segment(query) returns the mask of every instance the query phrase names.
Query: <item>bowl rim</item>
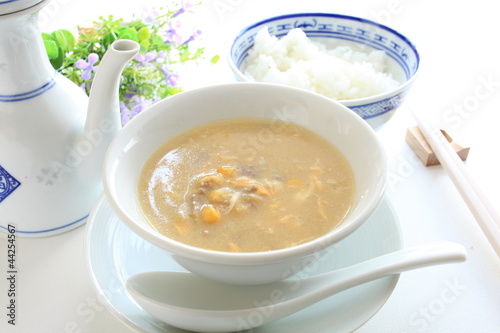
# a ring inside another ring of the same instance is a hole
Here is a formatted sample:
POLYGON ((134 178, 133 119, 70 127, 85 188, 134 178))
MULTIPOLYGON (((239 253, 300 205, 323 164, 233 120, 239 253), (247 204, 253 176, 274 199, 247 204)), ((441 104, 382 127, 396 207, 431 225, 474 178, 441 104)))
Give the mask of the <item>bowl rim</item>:
POLYGON ((270 17, 259 21, 240 29, 226 53, 226 59, 232 72, 237 78, 243 82, 253 82, 241 72, 232 59, 231 52, 236 40, 250 30, 266 23, 282 19, 298 17, 315 16, 334 18, 346 19, 368 24, 388 31, 404 41, 410 46, 415 55, 417 67, 412 75, 402 83, 396 87, 388 91, 378 94, 355 99, 341 100, 332 99, 346 106, 358 106, 376 103, 381 100, 385 100, 406 90, 413 84, 420 72, 421 66, 421 58, 417 47, 409 38, 396 30, 386 25, 370 19, 349 15, 335 13, 317 12, 302 12, 298 13, 291 13, 270 17))
POLYGON ((382 200, 387 183, 388 175, 387 156, 383 145, 370 125, 350 109, 336 101, 315 93, 303 89, 270 83, 254 82, 233 82, 202 87, 176 94, 155 104, 132 119, 116 136, 111 143, 105 158, 103 170, 103 186, 104 192, 112 209, 122 222, 138 235, 153 244, 175 255, 211 263, 239 265, 257 265, 268 264, 305 257, 325 249, 346 237, 363 225, 366 220, 372 215, 382 200), (320 99, 330 104, 339 112, 343 112, 354 121, 358 123, 361 129, 368 132, 374 141, 382 160, 383 181, 377 182, 372 202, 355 219, 348 224, 342 225, 323 235, 311 241, 291 247, 277 250, 258 252, 242 252, 238 253, 210 250, 189 245, 174 240, 140 224, 135 222, 133 218, 128 215, 116 198, 113 187, 114 179, 115 161, 111 157, 118 148, 120 137, 128 132, 140 129, 141 125, 152 119, 148 119, 148 114, 153 114, 167 105, 174 103, 179 99, 184 98, 188 99, 201 91, 226 89, 240 86, 243 92, 250 87, 257 87, 257 89, 270 89, 287 90, 295 94, 309 95, 309 98, 320 99))

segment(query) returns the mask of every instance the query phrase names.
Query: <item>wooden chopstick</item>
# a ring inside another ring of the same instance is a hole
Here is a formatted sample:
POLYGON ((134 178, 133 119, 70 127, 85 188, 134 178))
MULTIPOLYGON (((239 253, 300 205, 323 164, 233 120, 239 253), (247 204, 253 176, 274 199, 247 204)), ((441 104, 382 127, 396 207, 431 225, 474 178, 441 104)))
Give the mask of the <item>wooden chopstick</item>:
POLYGON ((467 171, 463 162, 458 156, 440 130, 435 130, 417 113, 410 109, 411 112, 425 138, 433 150, 440 163, 447 173, 457 189, 491 245, 500 259, 500 216, 483 193, 467 171))

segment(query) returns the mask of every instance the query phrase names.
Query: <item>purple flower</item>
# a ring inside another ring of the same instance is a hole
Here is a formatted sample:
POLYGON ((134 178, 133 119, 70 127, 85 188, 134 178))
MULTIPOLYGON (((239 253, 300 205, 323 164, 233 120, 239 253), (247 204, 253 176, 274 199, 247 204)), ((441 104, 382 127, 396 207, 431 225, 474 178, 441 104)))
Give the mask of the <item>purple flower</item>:
POLYGON ((191 36, 185 41, 182 43, 186 45, 197 38, 197 37, 201 35, 202 31, 198 29, 196 30, 195 30, 191 36))
POLYGON ((173 87, 176 87, 178 84, 179 74, 169 73, 166 77, 167 84, 173 87))
POLYGON ((120 105, 121 121, 124 126, 134 115, 132 112, 123 101, 120 101, 120 105))
POLYGON ((125 102, 120 102, 120 106, 121 114, 122 124, 126 124, 132 118, 150 106, 157 101, 156 99, 150 100, 152 99, 147 99, 142 96, 136 95, 132 95, 128 104, 124 103, 125 102))
POLYGON ((181 3, 181 7, 173 16, 173 17, 177 17, 179 15, 187 12, 188 13, 192 13, 194 12, 192 8, 194 7, 190 0, 182 0, 181 3))
POLYGON ((75 64, 75 66, 79 69, 85 70, 82 74, 82 78, 85 82, 86 81, 90 80, 92 72, 96 72, 98 68, 98 66, 94 66, 94 65, 98 60, 99 62, 99 56, 94 53, 90 53, 88 57, 88 62, 83 59, 78 60, 75 64))
POLYGON ((160 12, 158 10, 152 9, 154 10, 149 10, 148 8, 144 8, 143 10, 144 12, 143 19, 143 23, 147 24, 151 24, 155 26, 159 24, 159 22, 155 19, 160 16, 160 12))
POLYGON ((179 75, 168 71, 168 70, 164 68, 160 68, 160 70, 163 74, 165 78, 165 80, 168 86, 175 87, 179 84, 178 83, 179 75))
POLYGON ((175 45, 180 45, 182 42, 182 37, 180 33, 178 32, 181 27, 181 22, 178 20, 170 20, 168 24, 168 29, 166 30, 165 43, 165 44, 172 43, 175 45))
POLYGON ((128 105, 132 110, 135 114, 137 114, 141 112, 152 104, 151 102, 152 101, 147 99, 142 96, 136 95, 135 95, 131 98, 131 102, 128 105))
POLYGON ((134 59, 140 63, 139 66, 145 66, 151 61, 156 59, 157 57, 157 52, 155 51, 151 51, 147 53, 143 55, 144 54, 137 54, 134 59))

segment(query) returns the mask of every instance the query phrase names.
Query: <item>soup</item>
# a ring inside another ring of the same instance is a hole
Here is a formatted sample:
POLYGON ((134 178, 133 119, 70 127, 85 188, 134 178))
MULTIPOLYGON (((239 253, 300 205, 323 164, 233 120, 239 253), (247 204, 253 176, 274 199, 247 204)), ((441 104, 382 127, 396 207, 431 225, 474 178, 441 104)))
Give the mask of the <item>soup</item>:
POLYGON ((350 211, 354 199, 355 187, 353 172, 346 159, 332 144, 314 133, 298 125, 282 121, 261 119, 234 119, 207 124, 191 130, 171 139, 163 145, 145 162, 139 178, 138 191, 139 203, 143 213, 151 225, 160 233, 172 239, 189 245, 217 251, 242 252, 254 252, 275 250, 298 245, 324 235, 339 225, 350 211))

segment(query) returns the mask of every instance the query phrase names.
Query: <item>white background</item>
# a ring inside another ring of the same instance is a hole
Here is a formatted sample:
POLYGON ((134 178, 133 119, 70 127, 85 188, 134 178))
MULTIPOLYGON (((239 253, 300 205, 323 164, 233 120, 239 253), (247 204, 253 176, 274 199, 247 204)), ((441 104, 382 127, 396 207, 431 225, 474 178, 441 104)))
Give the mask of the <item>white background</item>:
MULTIPOLYGON (((500 161, 498 157, 500 137, 500 53, 499 40, 500 22, 495 2, 487 0, 466 1, 394 0, 307 1, 261 0, 206 0, 198 10, 197 21, 203 31, 203 41, 209 54, 219 54, 223 57, 217 66, 189 71, 186 89, 207 84, 233 81, 225 61, 225 54, 235 33, 249 23, 275 15, 294 12, 319 11, 354 15, 378 21, 399 30, 416 44, 422 56, 422 71, 405 104, 384 128, 377 132, 389 155, 391 181, 387 194, 400 217, 405 246, 446 239, 463 244, 468 249, 468 261, 462 264, 434 267, 402 274, 394 293, 381 310, 356 332, 408 332, 476 332, 489 333, 500 332, 500 263, 446 174, 440 167, 423 167, 404 140, 407 127, 416 124, 409 114, 408 107, 421 113, 437 128, 446 129, 458 142, 472 148, 466 164, 468 169, 495 206, 500 206, 500 161), (452 302, 442 302, 441 298, 452 291, 455 296, 452 302), (460 288, 451 290, 450 283, 455 283, 460 288), (445 304, 444 308, 435 308, 436 304, 445 304)), ((83 248, 85 226, 61 235, 39 239, 18 239, 18 314, 16 327, 6 325, 6 280, 0 273, 0 331, 50 333, 73 332, 132 332, 101 304, 93 290, 85 268, 83 248)), ((85 0, 53 0, 40 17, 41 30, 47 32, 60 28, 72 29, 77 24, 87 24, 101 15, 113 14, 117 17, 130 17, 132 13, 141 13, 143 5, 165 4, 168 0, 128 2, 85 0)), ((6 264, 6 236, 0 234, 0 268, 6 264)))

